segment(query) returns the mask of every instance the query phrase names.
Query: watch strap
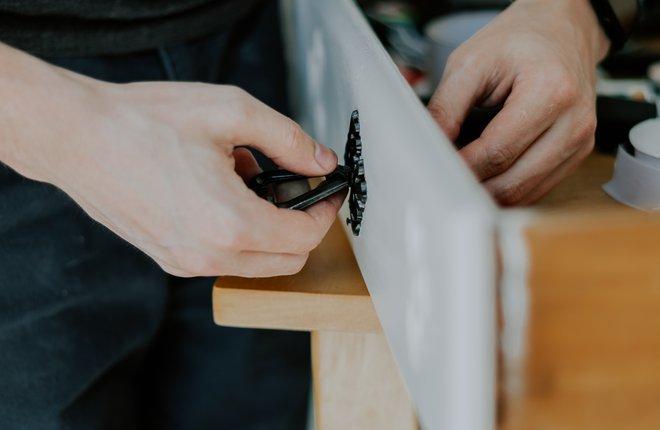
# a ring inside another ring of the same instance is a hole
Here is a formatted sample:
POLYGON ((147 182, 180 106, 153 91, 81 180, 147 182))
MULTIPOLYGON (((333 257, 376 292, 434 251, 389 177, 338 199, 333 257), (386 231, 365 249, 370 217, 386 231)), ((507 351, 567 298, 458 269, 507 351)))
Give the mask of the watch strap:
POLYGON ((639 18, 641 10, 641 2, 638 0, 589 0, 603 30, 610 40, 611 44, 610 52, 614 52, 620 50, 628 39, 633 29, 636 22, 639 18))

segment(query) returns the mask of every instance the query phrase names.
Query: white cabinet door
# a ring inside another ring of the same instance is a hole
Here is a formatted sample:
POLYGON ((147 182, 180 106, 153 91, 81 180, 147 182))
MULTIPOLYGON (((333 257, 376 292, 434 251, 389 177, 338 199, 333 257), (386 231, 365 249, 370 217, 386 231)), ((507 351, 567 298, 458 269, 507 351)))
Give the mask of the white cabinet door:
MULTIPOLYGON (((374 301, 381 322, 412 397, 423 429, 482 430, 494 427, 495 305, 494 225, 497 212, 495 204, 477 182, 401 76, 354 3, 349 0, 285 0, 283 7, 297 119, 313 137, 330 146, 342 157, 351 111, 359 109, 368 194, 361 233, 357 238, 347 229, 360 268, 374 301)), ((341 215, 347 217, 346 204, 341 215)))

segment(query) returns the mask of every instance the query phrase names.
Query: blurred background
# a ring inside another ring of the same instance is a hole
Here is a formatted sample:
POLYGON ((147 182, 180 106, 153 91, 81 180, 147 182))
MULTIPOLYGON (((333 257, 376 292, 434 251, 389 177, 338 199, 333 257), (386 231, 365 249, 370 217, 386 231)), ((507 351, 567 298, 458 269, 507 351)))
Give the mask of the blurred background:
MULTIPOLYGON (((445 60, 450 52, 486 24, 498 13, 511 3, 507 0, 448 0, 442 1, 410 0, 400 1, 360 0, 360 4, 375 31, 404 77, 423 102, 427 103, 441 78, 445 60)), ((611 55, 603 61, 599 69, 597 90, 598 94, 597 104, 598 126, 596 144, 600 152, 614 154, 619 144, 632 151, 627 132, 635 125, 644 120, 657 117, 660 91, 660 0, 646 0, 645 9, 634 35, 622 50, 611 55)), ((456 144, 459 148, 478 137, 483 129, 499 110, 476 108, 465 123, 456 144)))

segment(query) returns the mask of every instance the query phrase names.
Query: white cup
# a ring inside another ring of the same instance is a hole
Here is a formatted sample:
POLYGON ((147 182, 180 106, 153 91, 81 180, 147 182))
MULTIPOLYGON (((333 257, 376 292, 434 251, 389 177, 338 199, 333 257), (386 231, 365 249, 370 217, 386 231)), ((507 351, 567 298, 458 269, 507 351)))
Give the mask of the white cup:
POLYGON ((635 149, 635 157, 640 160, 660 168, 660 119, 654 118, 642 122, 633 127, 629 133, 629 139, 632 145, 635 149))
POLYGON ((425 28, 425 35, 429 42, 427 55, 429 71, 430 83, 435 87, 440 81, 448 57, 456 48, 489 23, 500 12, 495 10, 484 10, 480 11, 472 11, 455 13, 441 17, 431 21, 425 28))
POLYGON ((635 150, 635 156, 631 155, 619 146, 613 177, 603 188, 610 196, 622 203, 635 208, 647 211, 660 211, 660 118, 647 120, 633 127, 629 134, 629 138, 635 150))

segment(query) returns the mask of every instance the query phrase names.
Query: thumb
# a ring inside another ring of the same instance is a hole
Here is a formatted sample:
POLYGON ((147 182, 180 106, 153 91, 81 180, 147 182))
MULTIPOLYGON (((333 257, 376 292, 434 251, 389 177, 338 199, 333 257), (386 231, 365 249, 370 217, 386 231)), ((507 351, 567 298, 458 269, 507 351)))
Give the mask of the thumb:
POLYGON ((321 176, 333 171, 337 164, 337 155, 329 148, 315 141, 295 122, 289 118, 279 113, 251 96, 247 96, 247 100, 242 102, 249 104, 243 112, 249 112, 249 117, 237 124, 241 129, 237 130, 237 145, 249 146, 259 150, 274 161, 280 167, 307 176, 321 176), (250 123, 246 127, 246 121, 250 123))

